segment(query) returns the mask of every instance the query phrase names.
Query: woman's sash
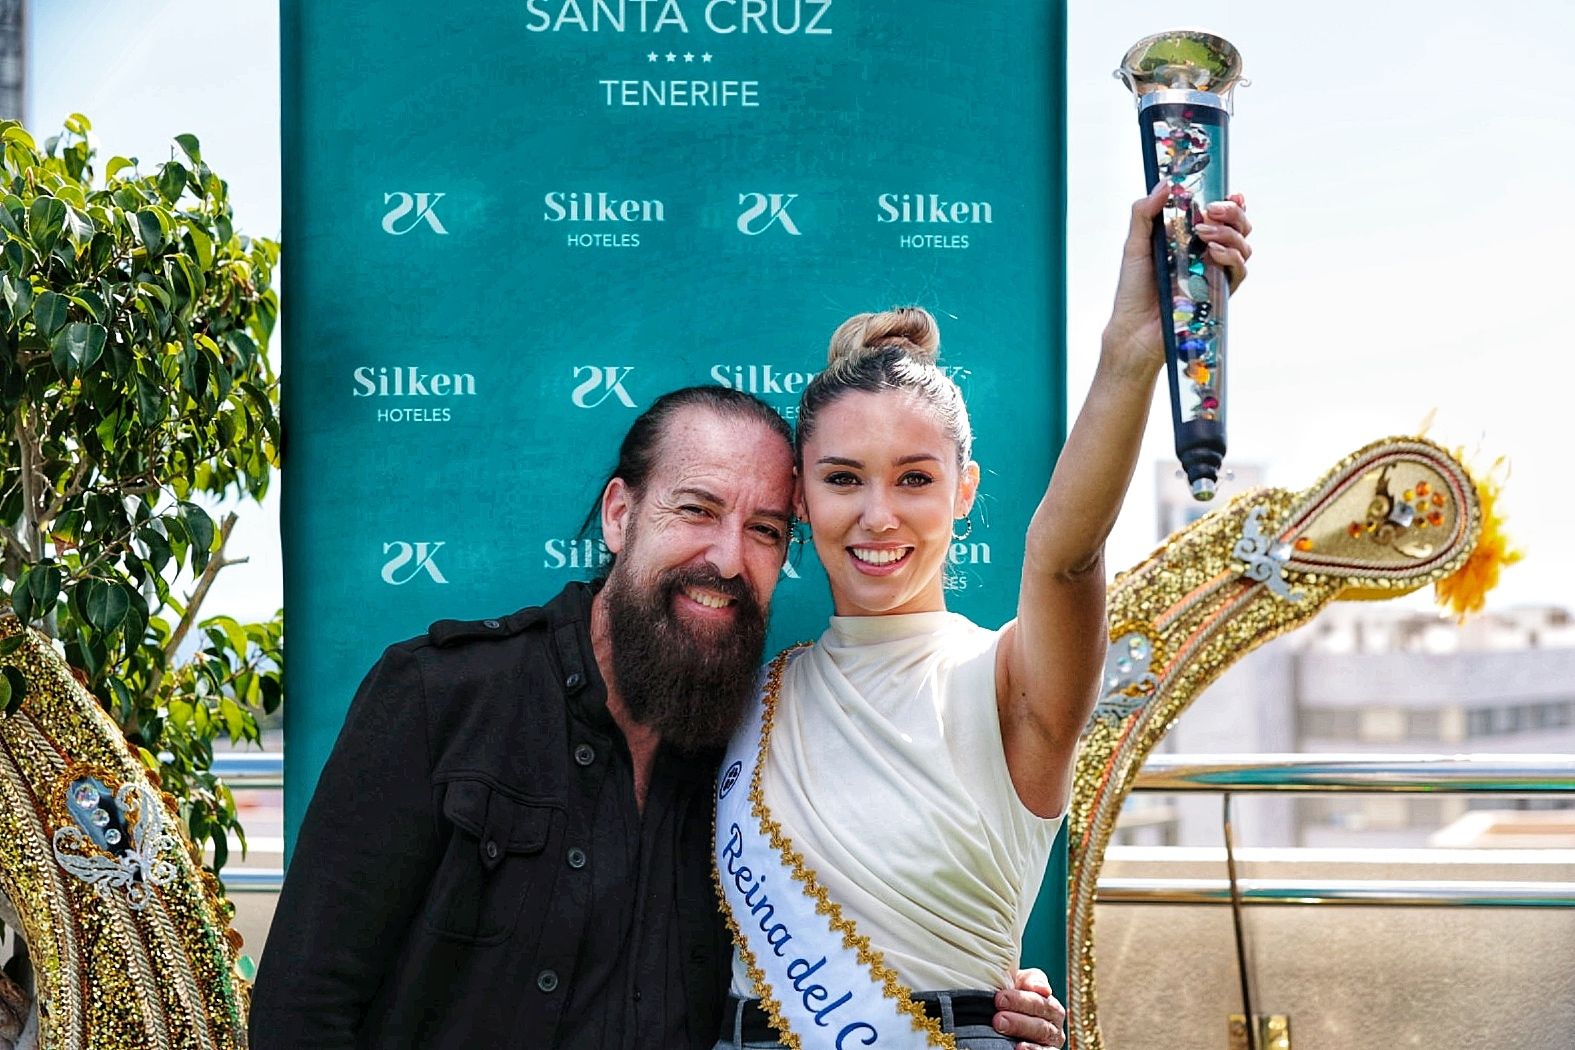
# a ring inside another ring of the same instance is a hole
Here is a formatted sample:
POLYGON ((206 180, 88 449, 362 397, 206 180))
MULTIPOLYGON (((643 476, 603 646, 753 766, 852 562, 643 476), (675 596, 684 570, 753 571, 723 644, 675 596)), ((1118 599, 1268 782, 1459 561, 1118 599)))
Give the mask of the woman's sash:
POLYGON ((808 647, 782 652, 762 674, 758 700, 731 741, 718 780, 713 870, 735 946, 764 1009, 786 1046, 799 1050, 878 1048, 909 1050, 932 1047, 955 1050, 955 1040, 911 998, 911 994, 826 892, 767 810, 762 789, 762 774, 782 679, 789 662, 808 647))

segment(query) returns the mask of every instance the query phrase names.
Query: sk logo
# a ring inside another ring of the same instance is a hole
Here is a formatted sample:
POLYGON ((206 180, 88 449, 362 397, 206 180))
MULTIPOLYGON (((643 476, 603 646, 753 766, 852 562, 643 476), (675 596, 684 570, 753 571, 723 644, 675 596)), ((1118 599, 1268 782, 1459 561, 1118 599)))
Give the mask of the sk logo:
POLYGON ((635 408, 636 404, 622 384, 633 370, 633 366, 574 366, 573 378, 587 377, 572 392, 571 399, 576 406, 583 409, 595 408, 613 396, 627 408, 635 408))
POLYGON ((729 766, 724 775, 718 795, 719 799, 725 799, 736 784, 741 774, 742 766, 741 761, 736 761, 729 766))
POLYGON ((399 236, 409 233, 424 222, 437 234, 444 235, 448 233, 434 210, 437 203, 444 197, 445 193, 415 193, 397 192, 384 194, 384 203, 394 205, 382 219, 382 228, 389 234, 399 236))
POLYGON ((736 227, 745 235, 756 236, 765 232, 778 223, 787 234, 800 237, 800 232, 787 209, 797 197, 797 194, 779 194, 745 193, 739 195, 739 203, 748 205, 738 218, 736 227), (758 222, 764 215, 764 223, 758 222))
POLYGON ((434 583, 447 584, 447 580, 432 558, 446 541, 408 543, 403 541, 383 544, 383 554, 394 554, 382 567, 381 578, 388 584, 398 586, 408 583, 424 570, 434 583))

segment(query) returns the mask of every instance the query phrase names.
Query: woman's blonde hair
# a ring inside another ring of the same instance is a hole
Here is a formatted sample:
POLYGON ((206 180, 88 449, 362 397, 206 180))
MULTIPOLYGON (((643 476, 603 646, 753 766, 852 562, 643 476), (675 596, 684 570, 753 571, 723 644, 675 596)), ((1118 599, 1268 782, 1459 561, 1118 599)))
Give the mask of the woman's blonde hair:
POLYGON ((937 366, 941 335, 935 318, 920 306, 905 306, 878 313, 861 313, 843 322, 832 336, 826 369, 813 378, 801 395, 795 441, 795 453, 802 466, 802 449, 815 428, 817 413, 850 391, 908 390, 934 408, 945 432, 954 441, 960 466, 970 459, 972 432, 961 392, 956 383, 937 366))

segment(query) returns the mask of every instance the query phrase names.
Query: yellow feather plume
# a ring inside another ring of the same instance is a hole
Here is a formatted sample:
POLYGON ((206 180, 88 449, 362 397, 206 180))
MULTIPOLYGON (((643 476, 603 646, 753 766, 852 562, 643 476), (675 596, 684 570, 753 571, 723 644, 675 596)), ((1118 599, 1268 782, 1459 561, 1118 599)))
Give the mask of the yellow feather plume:
POLYGON ((1497 502, 1502 490, 1502 482, 1498 475, 1506 461, 1501 457, 1491 469, 1475 480, 1481 515, 1481 531, 1478 541, 1466 563, 1455 573, 1435 583, 1435 598, 1438 603, 1453 612, 1460 622, 1484 607, 1486 595, 1498 584, 1502 569, 1521 561, 1525 552, 1513 546, 1504 530, 1504 521, 1497 509, 1497 502))

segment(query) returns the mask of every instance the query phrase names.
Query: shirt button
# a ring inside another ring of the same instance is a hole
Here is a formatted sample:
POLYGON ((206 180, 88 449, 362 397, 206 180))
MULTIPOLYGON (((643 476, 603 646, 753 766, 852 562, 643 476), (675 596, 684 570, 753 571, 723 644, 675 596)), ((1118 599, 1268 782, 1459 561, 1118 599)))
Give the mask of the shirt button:
POLYGON ((572 690, 578 688, 582 685, 584 678, 580 672, 572 672, 565 678, 565 687, 572 690))
POLYGON ((642 994, 640 990, 636 989, 633 993, 632 999, 636 1002, 640 1002, 642 998, 642 994))
POLYGON ((483 621, 484 626, 489 629, 497 629, 501 626, 500 621, 493 619, 488 619, 483 621))
POLYGON ((560 981, 555 971, 551 969, 545 969, 538 975, 536 983, 538 988, 545 993, 550 993, 556 990, 560 981))
POLYGON ((496 860, 499 854, 499 848, 497 842, 489 839, 485 844, 485 851, 486 855, 489 860, 496 860))
POLYGON ((581 869, 587 864, 587 856, 584 850, 577 847, 568 850, 567 855, 567 862, 570 867, 574 869, 581 869))
POLYGON ((582 766, 589 766, 595 761, 595 751, 590 745, 582 743, 575 748, 574 755, 574 759, 576 763, 582 766))

